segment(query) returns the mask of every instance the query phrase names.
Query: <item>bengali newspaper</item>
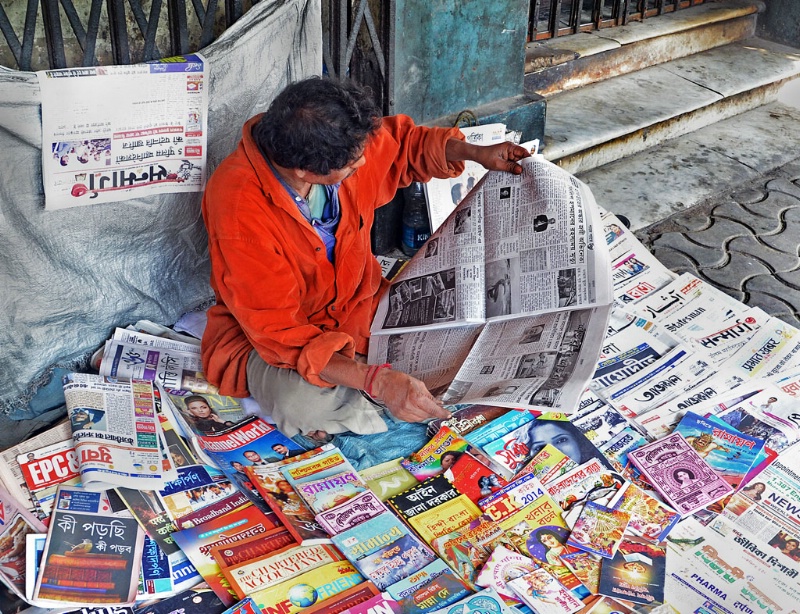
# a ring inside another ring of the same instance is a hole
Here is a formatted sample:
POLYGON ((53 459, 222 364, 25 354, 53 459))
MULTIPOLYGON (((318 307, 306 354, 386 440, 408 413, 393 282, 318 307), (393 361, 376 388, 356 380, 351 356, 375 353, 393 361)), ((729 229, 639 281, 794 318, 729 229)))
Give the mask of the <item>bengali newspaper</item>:
POLYGON ((113 202, 168 192, 197 192, 203 189, 206 177, 207 112, 208 106, 208 65, 200 55, 195 54, 133 65, 72 68, 37 72, 42 94, 42 164, 46 208, 51 210, 89 204, 113 202))
POLYGON ((400 274, 382 298, 373 324, 369 358, 372 363, 389 362, 396 368, 420 378, 435 395, 449 403, 476 402, 519 407, 535 407, 572 411, 592 374, 606 329, 612 296, 609 255, 600 230, 600 213, 588 188, 568 173, 537 156, 522 161, 523 174, 488 173, 459 205, 400 274))
POLYGON ((80 470, 81 481, 86 489, 97 490, 118 486, 148 490, 162 489, 165 481, 176 479, 177 474, 169 455, 155 407, 153 382, 141 380, 116 380, 97 375, 74 373, 65 377, 64 386, 65 399, 80 470))

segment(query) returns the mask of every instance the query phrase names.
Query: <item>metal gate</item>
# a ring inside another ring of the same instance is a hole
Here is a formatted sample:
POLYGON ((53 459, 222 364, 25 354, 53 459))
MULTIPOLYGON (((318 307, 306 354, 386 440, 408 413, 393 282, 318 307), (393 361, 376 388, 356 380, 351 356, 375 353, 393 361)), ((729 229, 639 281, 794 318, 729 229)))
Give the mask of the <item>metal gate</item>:
POLYGON ((692 6, 702 4, 704 0, 531 0, 530 7, 528 37, 529 41, 535 41, 626 24, 631 21, 639 21, 692 6))
MULTIPOLYGON (((192 52, 206 47, 259 0, 15 0, 0 4, 0 64, 23 71, 52 68, 135 63, 192 52)), ((348 77, 371 88, 386 114, 394 112, 392 67, 396 0, 322 0, 323 32, 323 55, 327 72, 337 78, 348 77)), ((704 0, 531 0, 528 37, 532 41, 628 23, 699 4, 704 0)))

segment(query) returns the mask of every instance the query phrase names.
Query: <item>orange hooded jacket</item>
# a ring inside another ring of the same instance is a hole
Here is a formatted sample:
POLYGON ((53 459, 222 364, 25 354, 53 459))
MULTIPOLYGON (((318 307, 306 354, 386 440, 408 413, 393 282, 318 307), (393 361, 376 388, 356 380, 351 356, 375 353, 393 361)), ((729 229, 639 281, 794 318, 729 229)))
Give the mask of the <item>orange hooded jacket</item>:
POLYGON ((370 327, 382 286, 381 269, 371 252, 370 235, 376 208, 392 200, 397 189, 416 181, 459 176, 464 163, 447 163, 444 146, 449 138, 463 139, 459 130, 415 126, 408 116, 387 117, 366 145, 364 165, 342 182, 339 191, 341 218, 336 234, 334 266, 327 259, 324 244, 267 164, 250 132, 260 115, 246 122, 238 148, 220 164, 209 180, 202 203, 202 212, 208 233, 211 264, 211 283, 217 302, 208 312, 208 322, 202 341, 202 357, 206 379, 219 387, 220 394, 247 397, 246 362, 254 347, 267 364, 295 370, 310 383, 324 387, 332 386, 318 376, 337 351, 349 357, 367 352, 370 327))

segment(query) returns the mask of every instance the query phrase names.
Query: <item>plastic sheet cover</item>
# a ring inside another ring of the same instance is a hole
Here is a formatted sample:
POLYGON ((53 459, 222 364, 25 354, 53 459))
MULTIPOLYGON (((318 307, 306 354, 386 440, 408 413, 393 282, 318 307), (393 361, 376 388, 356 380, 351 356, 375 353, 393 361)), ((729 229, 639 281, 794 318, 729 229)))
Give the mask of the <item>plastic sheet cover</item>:
MULTIPOLYGON (((117 325, 124 326, 142 318, 171 325, 182 313, 209 303, 213 296, 209 286, 207 240, 200 210, 201 193, 158 195, 116 203, 92 205, 45 212, 41 170, 41 109, 37 75, 0 68, 0 237, 0 441, 2 448, 25 436, 16 420, 36 421, 38 410, 29 404, 37 389, 50 381, 55 368, 86 369, 90 353, 101 345, 117 325)), ((210 66, 208 159, 210 172, 237 145, 245 119, 265 110, 274 95, 290 82, 322 72, 320 0, 261 0, 218 40, 201 51, 210 66)))

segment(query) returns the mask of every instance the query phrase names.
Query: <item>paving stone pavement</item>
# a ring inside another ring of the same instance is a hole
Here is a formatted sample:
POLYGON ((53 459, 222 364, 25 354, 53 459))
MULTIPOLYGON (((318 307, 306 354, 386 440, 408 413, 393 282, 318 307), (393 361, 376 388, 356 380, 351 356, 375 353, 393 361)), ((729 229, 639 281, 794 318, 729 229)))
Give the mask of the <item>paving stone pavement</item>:
POLYGON ((733 297, 752 307, 757 307, 800 328, 800 157, 760 178, 739 185, 690 209, 640 230, 636 234, 661 262, 676 273, 689 272, 712 283, 733 297))

